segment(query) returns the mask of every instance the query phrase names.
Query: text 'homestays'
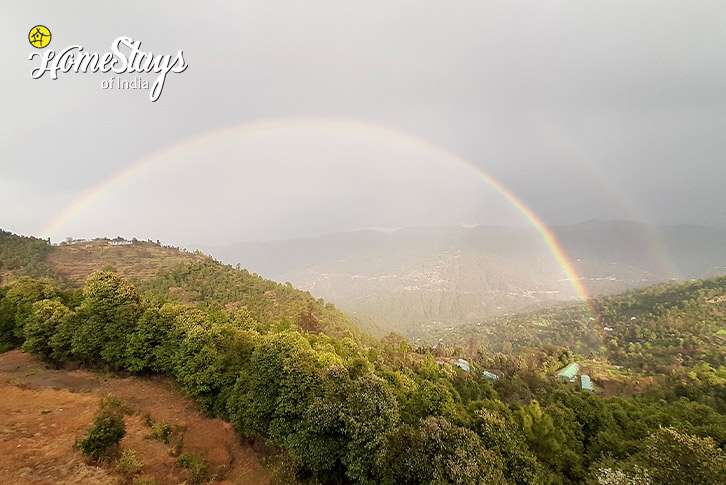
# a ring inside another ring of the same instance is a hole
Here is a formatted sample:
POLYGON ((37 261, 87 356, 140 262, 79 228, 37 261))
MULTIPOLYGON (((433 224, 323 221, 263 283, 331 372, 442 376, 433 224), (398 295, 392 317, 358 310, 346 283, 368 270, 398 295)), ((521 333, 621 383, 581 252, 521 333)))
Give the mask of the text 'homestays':
POLYGON ((128 37, 123 36, 114 40, 111 46, 111 51, 104 54, 85 52, 83 47, 79 45, 73 45, 57 52, 51 49, 42 53, 34 52, 29 55, 29 61, 38 56, 41 60, 41 64, 30 71, 33 79, 41 78, 45 73, 49 73, 52 79, 57 79, 60 73, 113 72, 117 74, 136 73, 154 73, 159 74, 151 86, 150 95, 151 101, 157 101, 163 89, 167 74, 183 72, 188 66, 185 61, 181 50, 177 51, 176 55, 158 55, 140 50, 141 41, 134 41, 128 37))

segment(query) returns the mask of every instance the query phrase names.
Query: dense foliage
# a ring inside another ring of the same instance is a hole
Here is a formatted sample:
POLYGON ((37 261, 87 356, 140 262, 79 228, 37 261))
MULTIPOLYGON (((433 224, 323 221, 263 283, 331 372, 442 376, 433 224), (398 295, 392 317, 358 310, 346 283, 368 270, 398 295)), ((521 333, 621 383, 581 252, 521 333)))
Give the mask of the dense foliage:
POLYGON ((630 367, 665 373, 684 365, 705 364, 716 367, 726 365, 726 276, 693 282, 664 284, 631 291, 625 294, 600 299, 596 304, 603 326, 609 329, 606 333, 606 341, 611 361, 630 367))
POLYGON ((247 306, 184 305, 149 294, 144 299, 134 286, 111 272, 97 272, 88 279, 82 294, 54 287, 48 280, 22 279, 0 292, 0 307, 4 316, 3 338, 7 345, 19 345, 53 364, 75 361, 90 366, 169 375, 208 412, 234 423, 242 435, 263 436, 287 453, 298 479, 330 483, 639 483, 676 483, 677 472, 666 474, 653 464, 670 460, 677 445, 706 451, 678 458, 677 471, 705 479, 725 473, 726 417, 718 411, 712 389, 701 389, 701 397, 683 398, 665 378, 660 394, 635 398, 603 397, 577 391, 573 386, 552 380, 551 373, 574 357, 566 348, 546 346, 524 358, 505 357, 501 354, 481 355, 479 366, 498 366, 504 373, 494 385, 479 375, 476 363, 470 373, 436 361, 431 354, 416 355, 402 338, 392 336, 373 346, 365 345, 349 332, 339 336, 317 331, 297 315, 282 310, 262 323, 247 306))
POLYGON ((0 229, 0 283, 3 283, 3 273, 10 277, 19 276, 44 277, 58 278, 58 274, 45 260, 51 249, 49 242, 45 240, 32 237, 22 237, 0 229))
POLYGON ((472 338, 477 341, 478 347, 490 353, 501 352, 507 354, 526 352, 547 345, 566 347, 577 353, 584 355, 599 351, 602 346, 601 338, 586 306, 578 302, 578 304, 560 304, 514 314, 507 314, 483 320, 479 322, 454 325, 452 333, 448 328, 428 328, 428 336, 441 337, 445 342, 450 341, 456 346, 464 346, 466 340, 472 338))
POLYGON ((359 338, 367 337, 351 324, 349 319, 332 304, 315 299, 308 293, 294 288, 290 283, 282 284, 267 280, 256 274, 251 274, 247 270, 224 265, 210 258, 199 261, 180 263, 169 270, 160 272, 155 278, 139 284, 139 291, 151 298, 195 305, 211 313, 218 312, 224 309, 244 308, 246 313, 256 321, 265 325, 281 319, 294 320, 303 330, 314 333, 325 332, 339 336, 352 332, 359 338))

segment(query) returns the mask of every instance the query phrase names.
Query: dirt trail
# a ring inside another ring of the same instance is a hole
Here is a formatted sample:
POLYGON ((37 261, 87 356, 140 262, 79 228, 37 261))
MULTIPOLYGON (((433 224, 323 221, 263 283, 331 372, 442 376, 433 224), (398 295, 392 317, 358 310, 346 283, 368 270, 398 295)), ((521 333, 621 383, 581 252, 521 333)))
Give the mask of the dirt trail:
POLYGON ((240 484, 269 484, 269 472, 260 462, 261 456, 250 447, 241 443, 232 426, 220 420, 206 418, 197 409, 193 402, 181 395, 171 380, 164 378, 110 377, 81 370, 56 370, 46 367, 33 356, 16 351, 0 354, 0 484, 104 484, 124 482, 114 470, 113 463, 98 465, 89 462, 73 448, 74 440, 83 436, 91 424, 100 399, 107 394, 114 394, 133 413, 125 417, 127 433, 121 443, 122 450, 134 450, 144 466, 136 478, 154 478, 158 484, 177 484, 189 479, 189 473, 177 466, 173 449, 183 434, 183 452, 205 454, 211 475, 217 474, 217 483, 240 484), (157 423, 171 424, 173 431, 169 445, 144 438, 150 433, 147 416, 157 423))

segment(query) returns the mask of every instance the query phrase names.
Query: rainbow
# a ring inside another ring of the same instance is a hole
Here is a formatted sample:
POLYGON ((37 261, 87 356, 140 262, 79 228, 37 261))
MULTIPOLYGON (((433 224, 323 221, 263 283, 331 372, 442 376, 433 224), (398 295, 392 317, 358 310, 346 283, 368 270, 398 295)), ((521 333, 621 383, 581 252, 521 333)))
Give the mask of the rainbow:
POLYGON ((354 120, 331 118, 284 118, 259 121, 230 126, 210 132, 204 133, 163 149, 143 158, 105 180, 78 198, 49 223, 41 232, 43 237, 58 237, 61 229, 70 221, 76 218, 85 210, 90 207, 102 196, 112 191, 125 181, 151 167, 186 151, 219 142, 225 139, 259 133, 279 132, 306 128, 351 132, 368 135, 406 144, 451 161, 465 168, 498 192, 531 223, 534 228, 540 233, 545 243, 566 275, 578 298, 588 305, 592 317, 595 313, 589 293, 576 269, 559 243, 555 235, 525 202, 500 182, 471 162, 446 149, 427 140, 387 127, 354 120))
MULTIPOLYGON (((569 163, 574 170, 581 171, 585 180, 596 180, 600 182, 598 187, 613 205, 617 206, 618 212, 626 214, 627 220, 634 221, 646 221, 647 217, 641 212, 631 200, 630 195, 623 190, 591 155, 580 147, 570 136, 547 120, 542 120, 536 124, 538 133, 544 142, 556 151, 559 160, 569 163)), ((644 224, 641 229, 643 235, 649 246, 649 250, 654 260, 658 263, 663 274, 671 275, 679 279, 684 277, 671 260, 658 230, 655 226, 644 224)))

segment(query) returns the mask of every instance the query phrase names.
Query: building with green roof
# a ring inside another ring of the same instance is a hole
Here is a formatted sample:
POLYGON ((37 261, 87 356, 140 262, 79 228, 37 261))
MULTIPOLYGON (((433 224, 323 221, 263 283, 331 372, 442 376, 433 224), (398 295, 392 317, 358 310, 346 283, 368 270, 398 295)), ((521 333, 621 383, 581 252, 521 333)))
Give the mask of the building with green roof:
POLYGON ((580 368, 579 364, 575 363, 571 363, 559 372, 556 377, 560 379, 566 380, 570 382, 574 382, 576 378, 577 372, 578 374, 580 368))
POLYGON ((581 381, 581 387, 583 391, 585 391, 594 392, 594 391, 590 377, 587 375, 581 375, 580 379, 581 381))

